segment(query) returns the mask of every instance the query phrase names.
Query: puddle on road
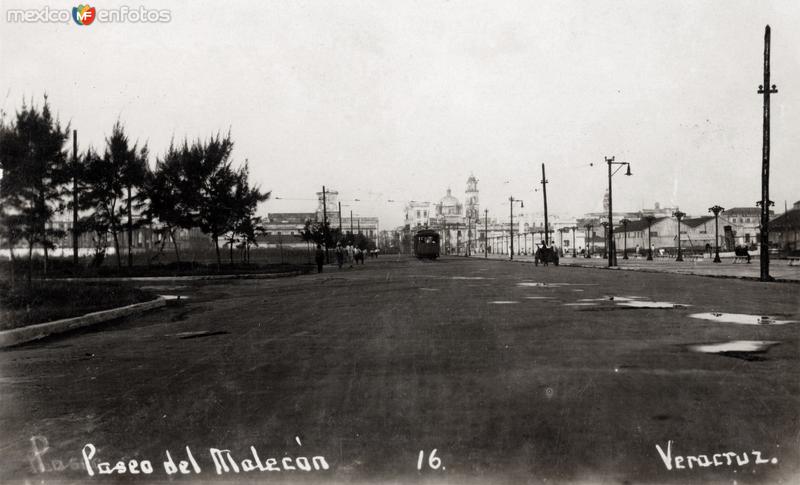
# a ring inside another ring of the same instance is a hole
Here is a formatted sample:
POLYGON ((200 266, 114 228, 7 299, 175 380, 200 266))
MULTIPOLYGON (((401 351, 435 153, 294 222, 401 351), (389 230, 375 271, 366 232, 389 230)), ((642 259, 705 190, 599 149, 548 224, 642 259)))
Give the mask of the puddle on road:
POLYGON ((450 279, 457 280, 480 280, 495 279, 495 278, 479 276, 454 276, 450 279))
POLYGON ((633 308, 643 308, 666 309, 670 309, 685 308, 689 306, 689 305, 675 303, 671 302, 653 301, 624 301, 616 304, 623 306, 633 308))
MULTIPOLYGON (((554 283, 534 282, 530 282, 524 281, 516 284, 517 286, 528 287, 538 287, 555 288, 567 286, 597 286, 597 284, 577 283, 554 283)), ((584 291, 582 290, 574 290, 577 291, 584 291)))
POLYGON ((147 290, 172 291, 179 290, 190 288, 186 285, 177 285, 164 284, 160 285, 155 285, 141 286, 140 289, 147 290))
POLYGON ((170 334, 165 334, 164 337, 177 337, 181 339, 186 339, 202 337, 217 335, 226 334, 230 332, 224 331, 201 330, 199 331, 189 331, 170 334))
POLYGON ((634 300, 628 297, 605 296, 601 298, 586 298, 577 300, 580 302, 604 302, 608 301, 621 302, 629 302, 634 300))
MULTIPOLYGON (((230 333, 226 331, 199 331, 197 332, 185 332, 185 335, 178 337, 181 339, 189 339, 206 337, 220 335, 224 335, 230 333)), ((180 335, 179 333, 175 335, 180 335)))
POLYGON ((539 296, 528 296, 523 298, 526 298, 524 299, 542 300, 549 299, 553 299, 553 297, 539 296))
POLYGON ((740 340, 738 341, 732 341, 714 344, 692 345, 688 346, 689 350, 701 353, 713 354, 737 358, 749 361, 762 361, 767 359, 757 354, 764 354, 773 346, 777 345, 781 342, 773 341, 758 341, 740 340))
POLYGON ((577 302, 575 303, 565 303, 564 306, 593 306, 597 305, 597 303, 587 302, 577 302))
POLYGON ((500 300, 498 301, 490 301, 489 304, 516 304, 520 302, 516 301, 510 301, 500 300))
POLYGON ((157 295, 162 298, 163 298, 168 301, 175 301, 189 299, 189 297, 188 296, 176 295, 157 295))
POLYGON ((789 323, 798 323, 794 320, 778 320, 773 317, 766 315, 754 315, 730 313, 709 312, 705 313, 697 313, 688 316, 693 318, 719 322, 740 324, 749 325, 781 325, 789 323))

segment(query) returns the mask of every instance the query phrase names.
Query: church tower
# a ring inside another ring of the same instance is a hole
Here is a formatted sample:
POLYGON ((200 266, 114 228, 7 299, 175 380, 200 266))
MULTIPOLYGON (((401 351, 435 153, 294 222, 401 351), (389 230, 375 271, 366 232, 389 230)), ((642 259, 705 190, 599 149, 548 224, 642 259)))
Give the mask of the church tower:
POLYGON ((477 186, 478 181, 472 173, 467 180, 467 184, 465 194, 465 216, 473 220, 480 219, 479 200, 479 194, 477 186))

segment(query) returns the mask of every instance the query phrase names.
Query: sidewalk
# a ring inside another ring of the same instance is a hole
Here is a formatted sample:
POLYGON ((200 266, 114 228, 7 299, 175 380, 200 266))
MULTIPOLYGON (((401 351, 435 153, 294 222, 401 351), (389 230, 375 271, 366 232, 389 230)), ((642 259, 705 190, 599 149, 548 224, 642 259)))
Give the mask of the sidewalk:
MULTIPOLYGON (((650 272, 661 272, 692 275, 752 279, 758 279, 760 275, 760 268, 758 258, 753 258, 751 264, 743 263, 733 264, 733 259, 729 258, 723 259, 721 263, 713 263, 711 257, 695 261, 688 258, 682 262, 677 262, 672 258, 655 258, 651 262, 643 258, 624 260, 619 256, 617 261, 619 270, 628 270, 650 272)), ((800 266, 789 266, 788 260, 770 260, 770 275, 777 281, 800 282, 800 266)), ((573 258, 568 254, 559 260, 560 265, 594 268, 608 268, 607 259, 599 258, 573 258)), ((514 255, 513 261, 534 263, 534 259, 532 255, 514 255)), ((509 260, 509 256, 500 254, 488 254, 489 259, 509 260)), ((481 254, 472 256, 472 258, 484 258, 481 254)))

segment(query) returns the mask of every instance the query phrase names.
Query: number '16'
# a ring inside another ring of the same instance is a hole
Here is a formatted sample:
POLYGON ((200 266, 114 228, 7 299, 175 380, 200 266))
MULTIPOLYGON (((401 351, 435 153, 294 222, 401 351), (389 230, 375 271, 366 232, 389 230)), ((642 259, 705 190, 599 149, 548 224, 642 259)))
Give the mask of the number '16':
MULTIPOLYGON (((430 453, 427 461, 430 468, 435 470, 440 468, 442 464, 441 459, 436 456, 437 449, 433 449, 430 453)), ((422 470, 425 454, 424 450, 420 450, 419 455, 417 466, 418 470, 422 470)))

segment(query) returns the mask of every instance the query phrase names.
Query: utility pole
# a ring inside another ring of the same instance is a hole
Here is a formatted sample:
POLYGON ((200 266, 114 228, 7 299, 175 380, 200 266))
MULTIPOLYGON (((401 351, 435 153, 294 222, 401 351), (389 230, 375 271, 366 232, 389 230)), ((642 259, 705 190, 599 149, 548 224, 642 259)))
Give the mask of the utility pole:
POLYGON ((73 264, 77 266, 79 257, 78 250, 78 190, 77 183, 78 175, 77 136, 77 130, 73 130, 73 154, 72 181, 73 203, 72 239, 73 245, 73 264))
POLYGON ((484 220, 485 224, 484 243, 484 255, 485 259, 488 258, 488 209, 485 209, 485 215, 484 220))
POLYGON ((513 260, 514 250, 514 243, 513 236, 514 238, 513 224, 514 226, 513 217, 513 205, 515 202, 519 202, 522 209, 524 206, 524 202, 521 200, 515 200, 512 195, 509 197, 510 205, 510 228, 509 245, 510 243, 509 249, 510 259, 513 260))
POLYGON ((616 266, 616 253, 613 241, 613 211, 612 207, 613 203, 612 190, 612 177, 611 166, 615 159, 615 155, 611 157, 604 157, 608 167, 608 189, 609 193, 608 202, 608 228, 606 231, 606 240, 608 263, 608 267, 616 266))
POLYGON ((339 233, 340 237, 342 237, 343 227, 342 228, 341 208, 341 203, 339 200, 338 205, 338 211, 339 233))
POLYGON ((544 239, 545 247, 548 246, 548 213, 547 202, 546 185, 548 182, 545 175, 545 165, 546 164, 542 163, 542 178, 541 182, 543 189, 544 211, 544 226, 545 230, 544 239))
POLYGON ((326 190, 325 186, 322 187, 323 203, 323 242, 325 249, 326 263, 330 263, 328 249, 328 232, 327 213, 326 190))
POLYGON ((764 46, 764 76, 763 85, 759 86, 758 94, 763 94, 763 134, 762 167, 762 200, 758 203, 761 207, 760 248, 760 281, 772 281, 769 271, 769 207, 774 204, 769 199, 769 166, 770 144, 770 95, 778 92, 776 85, 770 83, 770 48, 771 30, 768 24, 765 29, 764 46))

